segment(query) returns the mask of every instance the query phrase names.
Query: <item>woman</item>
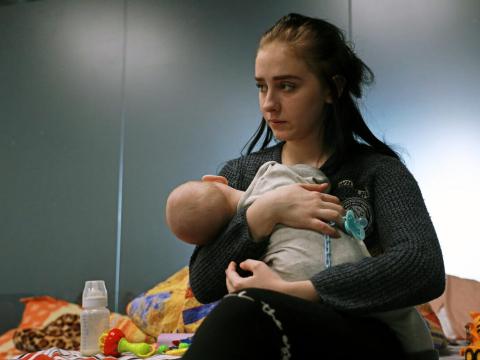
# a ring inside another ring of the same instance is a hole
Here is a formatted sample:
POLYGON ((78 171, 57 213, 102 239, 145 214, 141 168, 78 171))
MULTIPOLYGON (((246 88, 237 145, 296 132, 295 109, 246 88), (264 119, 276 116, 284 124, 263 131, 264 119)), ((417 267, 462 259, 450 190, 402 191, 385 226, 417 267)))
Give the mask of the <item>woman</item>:
POLYGON ((402 308, 426 302, 440 295, 444 289, 444 268, 440 246, 416 181, 393 150, 374 136, 366 125, 353 98, 360 98, 362 85, 373 78, 372 72, 347 45, 340 30, 328 22, 290 13, 281 19, 261 37, 255 63, 255 76, 259 90, 259 101, 263 119, 249 146, 246 155, 228 162, 220 172, 234 188, 245 191, 261 164, 273 160, 288 165, 303 163, 320 168, 331 181, 331 194, 325 194, 323 185, 287 185, 262 195, 252 206, 236 215, 221 234, 207 245, 196 247, 190 262, 190 281, 195 296, 202 302, 211 302, 225 296, 199 329, 185 359, 345 359, 354 357, 374 359, 434 359, 439 357, 434 350, 407 355, 390 329, 384 323, 367 316, 372 313, 402 308), (336 236, 335 226, 341 226, 347 208, 368 220, 365 243, 374 257, 332 267, 315 275, 310 280, 286 282, 260 261, 274 226, 278 223, 293 227, 309 229, 336 236), (263 134, 264 139, 260 151, 252 152, 263 134), (273 137, 280 142, 268 148, 273 137))

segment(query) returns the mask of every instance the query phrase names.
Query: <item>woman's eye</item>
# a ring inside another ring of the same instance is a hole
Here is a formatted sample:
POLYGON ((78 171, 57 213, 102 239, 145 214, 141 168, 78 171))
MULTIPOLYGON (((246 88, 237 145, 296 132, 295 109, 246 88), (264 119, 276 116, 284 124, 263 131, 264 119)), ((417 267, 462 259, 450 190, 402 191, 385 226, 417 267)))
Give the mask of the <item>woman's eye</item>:
POLYGON ((295 89, 295 85, 290 83, 282 83, 281 86, 282 90, 289 91, 293 91, 295 89))
POLYGON ((258 91, 262 92, 266 91, 266 85, 258 83, 257 82, 256 87, 260 90, 258 91))

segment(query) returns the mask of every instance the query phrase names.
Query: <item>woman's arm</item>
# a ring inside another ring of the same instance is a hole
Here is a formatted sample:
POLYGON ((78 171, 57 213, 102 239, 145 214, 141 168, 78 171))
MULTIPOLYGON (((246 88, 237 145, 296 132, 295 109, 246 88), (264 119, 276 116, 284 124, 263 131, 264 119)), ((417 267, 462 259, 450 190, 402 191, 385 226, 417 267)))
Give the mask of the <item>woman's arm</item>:
POLYGON ((363 175, 371 177, 370 196, 372 200, 376 236, 384 251, 380 256, 362 259, 359 263, 344 264, 333 267, 317 274, 311 279, 322 301, 340 310, 361 313, 382 311, 405 307, 426 302, 438 296, 443 292, 445 284, 445 275, 441 249, 432 223, 417 183, 405 166, 395 159, 382 157, 374 159, 364 167, 366 172, 374 172, 373 175, 363 175))
POLYGON ((252 274, 247 277, 240 277, 237 272, 236 265, 233 261, 230 263, 226 271, 226 279, 227 287, 229 292, 236 292, 248 288, 260 288, 267 289, 291 295, 311 301, 318 301, 319 299, 317 291, 310 280, 299 281, 291 282, 284 280, 274 271, 263 262, 249 259, 239 264, 239 268, 252 274))
MULTIPOLYGON (((275 224, 280 223, 289 226, 300 228, 306 228, 337 236, 336 230, 326 223, 334 220, 339 224, 344 211, 336 197, 322 193, 326 186, 322 184, 295 184, 284 186, 261 195, 247 210, 242 209, 233 218, 226 228, 218 238, 208 242, 208 245, 196 247, 190 261, 190 280, 193 292, 200 302, 210 302, 218 299, 227 293, 225 282, 225 270, 231 261, 239 263, 247 259, 258 259, 263 255, 268 243, 265 239, 269 237, 275 224)), ((242 191, 248 186, 257 169, 262 163, 258 161, 255 166, 242 159, 230 161, 219 173, 228 179, 229 185, 242 191)))
MULTIPOLYGON (((193 292, 198 300, 203 303, 211 302, 217 300, 227 293, 225 281, 225 271, 230 261, 234 261, 238 263, 248 258, 257 259, 264 253, 267 243, 266 241, 260 242, 254 242, 250 235, 248 225, 246 218, 245 209, 237 212, 223 232, 215 239, 209 242, 208 245, 196 247, 190 261, 190 282, 193 292)), ((220 172, 219 175, 226 177, 230 186, 243 191, 248 184, 242 184, 241 175, 243 171, 240 161, 236 160, 232 160, 227 163, 220 172)))
POLYGON ((333 221, 342 226, 342 217, 345 212, 338 198, 328 194, 322 193, 328 188, 328 184, 324 183, 322 184, 295 184, 283 186, 265 193, 254 202, 247 210, 246 216, 252 239, 259 240, 268 236, 272 233, 274 226, 279 223, 290 227, 314 230, 334 237, 340 237, 336 229, 327 223, 333 221))

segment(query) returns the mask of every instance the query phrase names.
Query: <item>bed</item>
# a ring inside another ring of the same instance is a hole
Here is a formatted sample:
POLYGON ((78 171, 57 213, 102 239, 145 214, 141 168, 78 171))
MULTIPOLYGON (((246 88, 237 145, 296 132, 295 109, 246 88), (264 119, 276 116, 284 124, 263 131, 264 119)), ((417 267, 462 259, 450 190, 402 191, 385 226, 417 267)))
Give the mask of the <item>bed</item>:
MULTIPOLYGON (((191 337, 206 315, 217 303, 201 304, 194 298, 188 283, 188 269, 184 268, 140 295, 129 303, 126 310, 127 315, 112 313, 110 319, 110 325, 122 330, 130 342, 146 342, 157 346, 161 343, 173 346, 182 338, 191 337)), ((0 337, 0 360, 12 359, 33 360, 72 360, 95 359, 91 357, 82 356, 78 350, 80 333, 79 316, 81 309, 78 305, 48 296, 37 296, 21 299, 25 307, 22 319, 17 328, 8 331, 0 337)), ((441 360, 455 360, 464 359, 459 354, 460 348, 466 345, 465 325, 469 322, 469 311, 480 311, 480 282, 448 275, 445 293, 437 299, 417 307, 429 326, 441 360)), ((155 360, 180 358, 172 355, 156 355, 147 358, 155 360)), ((122 353, 119 359, 130 360, 139 358, 130 353, 122 353)), ((100 360, 113 358, 99 354, 94 357, 100 360)))

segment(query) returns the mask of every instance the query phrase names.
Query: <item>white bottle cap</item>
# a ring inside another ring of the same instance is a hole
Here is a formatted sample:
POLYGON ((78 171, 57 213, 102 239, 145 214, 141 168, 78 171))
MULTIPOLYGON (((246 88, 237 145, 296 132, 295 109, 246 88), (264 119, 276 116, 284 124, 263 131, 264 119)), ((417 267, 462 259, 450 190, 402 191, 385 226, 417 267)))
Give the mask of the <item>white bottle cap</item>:
POLYGON ((83 308, 87 308, 106 307, 107 305, 107 292, 104 280, 96 280, 94 281, 86 281, 85 286, 83 291, 82 304, 83 308))

